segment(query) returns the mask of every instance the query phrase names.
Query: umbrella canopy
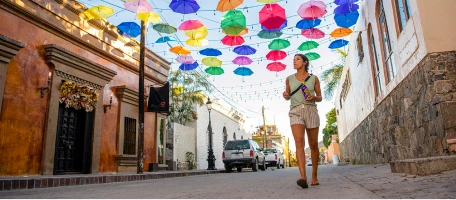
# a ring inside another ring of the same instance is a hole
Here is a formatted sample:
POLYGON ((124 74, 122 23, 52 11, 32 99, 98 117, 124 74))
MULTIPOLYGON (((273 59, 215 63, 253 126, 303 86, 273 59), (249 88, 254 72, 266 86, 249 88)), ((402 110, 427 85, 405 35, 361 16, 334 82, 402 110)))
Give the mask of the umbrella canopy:
POLYGON ((221 24, 220 26, 226 34, 235 35, 237 35, 244 31, 246 27, 246 19, 244 15, 241 11, 237 10, 229 10, 222 18, 221 24))
POLYGON ((199 65, 197 62, 195 62, 191 64, 181 64, 179 68, 180 69, 185 71, 189 70, 193 70, 197 68, 199 65))
POLYGON ((207 34, 208 36, 208 31, 206 27, 204 26, 202 27, 197 29, 191 30, 186 30, 184 31, 185 35, 192 39, 196 40, 200 40, 206 38, 207 34))
POLYGON ((356 10, 352 12, 347 14, 335 14, 334 17, 336 24, 341 27, 347 28, 351 26, 355 25, 359 17, 359 12, 356 10))
POLYGON ((303 51, 314 49, 318 47, 320 45, 317 42, 313 41, 305 41, 307 42, 303 42, 298 48, 298 50, 303 51))
POLYGON ((330 50, 331 49, 333 49, 340 48, 347 45, 349 42, 347 40, 339 39, 334 41, 329 45, 330 50))
POLYGON ((239 56, 237 57, 232 61, 234 64, 241 65, 249 65, 253 62, 249 57, 243 56, 239 56))
POLYGON ((296 25, 296 27, 303 30, 304 29, 308 29, 316 27, 321 24, 321 20, 319 19, 303 19, 299 21, 296 25))
POLYGON ((137 24, 134 22, 124 22, 120 24, 116 27, 120 30, 121 34, 125 34, 131 37, 136 37, 140 35, 141 27, 137 24))
POLYGON ((267 69, 274 72, 278 72, 282 71, 286 69, 286 65, 280 62, 275 62, 271 63, 267 65, 267 69))
POLYGON ((279 38, 283 33, 280 31, 269 31, 264 30, 260 31, 257 35, 259 37, 263 39, 270 39, 279 38))
POLYGON ((172 0, 169 6, 174 12, 184 14, 196 13, 200 8, 200 7, 196 1, 194 0, 172 0))
POLYGON ((326 9, 326 5, 324 2, 316 0, 311 0, 307 2, 302 4, 299 8, 298 11, 298 16, 299 14, 301 18, 308 19, 314 19, 319 18, 323 16, 327 13, 326 9))
POLYGON ((246 28, 248 27, 244 28, 244 30, 237 34, 228 34, 224 31, 226 30, 222 30, 222 33, 230 36, 240 36, 244 35, 248 33, 248 28, 246 28))
POLYGON ((191 53, 190 50, 187 49, 181 46, 177 46, 170 48, 170 52, 177 54, 181 54, 186 55, 191 53))
POLYGON ((357 11, 359 9, 359 5, 355 4, 344 4, 339 6, 334 9, 334 14, 346 14, 350 13, 354 11, 357 11))
POLYGON ((267 59, 270 60, 274 61, 283 60, 286 56, 287 58, 287 53, 283 51, 277 50, 272 50, 274 51, 270 51, 266 56, 267 59))
POLYGON ((269 4, 270 4, 280 1, 278 0, 257 0, 257 2, 269 4))
POLYGON ((225 36, 222 40, 222 43, 229 46, 237 46, 243 44, 245 41, 242 36, 227 36, 229 35, 225 36))
POLYGON ((174 37, 164 36, 165 37, 161 37, 157 39, 155 43, 164 43, 172 41, 177 41, 174 37))
POLYGON ((186 21, 185 21, 180 25, 178 29, 181 30, 191 30, 200 28, 204 26, 205 25, 198 20, 188 20, 186 21))
POLYGON ((253 72, 250 68, 244 67, 239 67, 233 71, 236 75, 245 76, 249 76, 253 74, 253 72))
POLYGON ((161 18, 160 17, 157 13, 153 12, 149 12, 145 13, 139 13, 137 14, 137 18, 145 22, 152 23, 157 23, 161 22, 161 18))
POLYGON ((269 49, 274 50, 279 50, 287 48, 289 45, 290 47, 290 42, 286 40, 282 39, 275 39, 268 45, 269 49))
POLYGON ((239 46, 235 48, 234 48, 233 52, 234 52, 239 55, 251 55, 255 54, 257 50, 247 45, 241 45, 243 46, 239 46))
POLYGON ((189 55, 182 55, 178 56, 175 60, 179 63, 186 64, 191 64, 195 62, 195 60, 189 55))
POLYGON ((306 29, 301 31, 301 34, 306 37, 310 39, 319 39, 324 38, 325 35, 326 34, 318 29, 314 28, 311 29, 306 29))
POLYGON ((224 12, 235 9, 237 7, 242 4, 244 0, 220 0, 218 4, 216 9, 221 12, 224 12))
POLYGON ((205 69, 205 71, 207 74, 214 75, 220 75, 224 73, 224 70, 220 67, 216 66, 218 67, 209 67, 205 69))
POLYGON ((352 30, 348 28, 338 28, 334 30, 330 35, 335 38, 339 38, 347 36, 351 34, 352 32, 352 30))
POLYGON ((214 67, 223 65, 222 64, 222 63, 218 58, 214 57, 205 57, 207 58, 203 58, 202 62, 204 65, 214 67))
POLYGON ((315 60, 321 57, 320 56, 320 55, 316 53, 312 52, 304 54, 309 60, 310 61, 315 60))
POLYGON ((155 24, 153 25, 153 29, 161 33, 172 34, 178 31, 177 30, 177 29, 171 25, 166 23, 158 23, 160 24, 155 24))
POLYGON ((192 46, 200 47, 203 46, 207 46, 209 44, 208 40, 204 39, 195 39, 189 38, 186 42, 187 45, 192 46))
POLYGON ((152 10, 152 6, 151 5, 148 1, 144 0, 136 0, 132 1, 128 1, 124 3, 124 7, 128 10, 129 10, 135 13, 147 13, 151 11, 152 10))
POLYGON ((286 20, 286 14, 285 9, 280 6, 279 4, 275 3, 273 4, 267 4, 260 10, 259 14, 260 24, 264 26, 265 28, 270 29, 275 29, 279 28, 283 25, 286 20))
POLYGON ((200 50, 199 53, 203 55, 210 56, 218 56, 222 55, 221 51, 220 51, 216 49, 210 48, 205 48, 207 49, 200 50))
POLYGON ((287 27, 287 19, 279 28, 275 29, 269 29, 262 25, 261 26, 262 30, 271 31, 280 31, 286 27, 287 27))
POLYGON ((360 0, 336 0, 333 2, 337 5, 352 4, 357 2, 360 0))
POLYGON ((84 12, 84 13, 90 21, 90 19, 103 19, 108 17, 114 14, 114 10, 110 7, 104 6, 94 6, 92 7, 84 12))

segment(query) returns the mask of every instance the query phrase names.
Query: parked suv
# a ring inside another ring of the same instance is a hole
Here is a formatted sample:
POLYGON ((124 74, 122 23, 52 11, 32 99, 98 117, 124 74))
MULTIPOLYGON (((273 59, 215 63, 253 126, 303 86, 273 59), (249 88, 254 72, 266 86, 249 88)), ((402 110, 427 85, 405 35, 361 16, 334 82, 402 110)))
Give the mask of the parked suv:
POLYGON ((278 149, 273 148, 271 149, 265 149, 263 152, 265 156, 266 166, 266 167, 273 166, 278 168, 276 169, 280 169, 280 167, 284 168, 285 166, 284 156, 283 156, 282 152, 278 149))
POLYGON ((254 141, 250 139, 245 139, 241 140, 236 140, 228 141, 225 146, 222 156, 224 165, 227 172, 231 172, 233 168, 237 168, 237 172, 241 172, 243 168, 252 168, 253 171, 258 171, 258 169, 263 171, 266 169, 265 164, 265 158, 258 144, 254 141))

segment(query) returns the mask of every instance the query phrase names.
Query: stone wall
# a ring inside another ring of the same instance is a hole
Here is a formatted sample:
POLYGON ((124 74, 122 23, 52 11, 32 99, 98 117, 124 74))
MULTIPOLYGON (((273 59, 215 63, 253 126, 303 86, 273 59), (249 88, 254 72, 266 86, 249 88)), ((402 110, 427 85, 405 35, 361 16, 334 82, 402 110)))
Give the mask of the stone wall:
POLYGON ((433 53, 427 55, 403 81, 381 102, 377 105, 373 112, 360 123, 340 144, 341 160, 357 164, 385 163, 391 161, 414 158, 420 158, 450 155, 447 139, 456 139, 456 51, 433 53))

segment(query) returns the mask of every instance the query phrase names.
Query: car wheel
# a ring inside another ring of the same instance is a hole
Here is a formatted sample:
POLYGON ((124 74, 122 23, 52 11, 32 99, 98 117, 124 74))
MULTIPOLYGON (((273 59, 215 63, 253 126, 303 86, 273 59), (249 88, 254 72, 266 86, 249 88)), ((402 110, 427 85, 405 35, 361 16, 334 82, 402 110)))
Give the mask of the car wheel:
POLYGON ((276 168, 279 169, 280 169, 280 160, 279 160, 276 165, 276 168))
POLYGON ((232 167, 229 165, 226 164, 224 165, 225 169, 226 172, 231 173, 232 171, 232 167))
POLYGON ((263 165, 261 166, 260 167, 261 170, 264 171, 266 170, 266 167, 265 160, 263 160, 263 165))
POLYGON ((286 168, 285 167, 285 164, 282 164, 282 169, 286 168))
POLYGON ((242 168, 240 167, 238 167, 237 170, 238 172, 242 172, 242 168))
POLYGON ((255 159, 255 161, 252 165, 252 169, 254 172, 258 171, 258 159, 255 159))

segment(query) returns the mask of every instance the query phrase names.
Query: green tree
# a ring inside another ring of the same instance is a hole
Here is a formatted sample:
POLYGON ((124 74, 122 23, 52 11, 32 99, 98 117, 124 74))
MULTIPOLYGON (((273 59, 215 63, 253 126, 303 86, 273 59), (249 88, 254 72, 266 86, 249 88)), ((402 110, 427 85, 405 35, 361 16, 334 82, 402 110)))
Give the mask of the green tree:
POLYGON ((335 108, 334 108, 330 110, 326 115, 327 124, 323 130, 323 143, 327 148, 331 143, 331 136, 335 134, 337 134, 337 121, 336 112, 335 108))
POLYGON ((335 52, 341 57, 342 61, 341 63, 336 64, 330 68, 331 69, 326 70, 322 73, 323 81, 326 84, 324 88, 324 97, 327 101, 328 100, 332 99, 334 92, 336 89, 340 80, 342 75, 343 69, 347 55, 347 53, 340 49, 336 49, 335 52))

